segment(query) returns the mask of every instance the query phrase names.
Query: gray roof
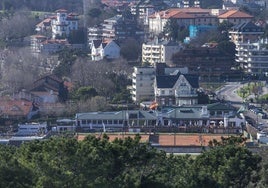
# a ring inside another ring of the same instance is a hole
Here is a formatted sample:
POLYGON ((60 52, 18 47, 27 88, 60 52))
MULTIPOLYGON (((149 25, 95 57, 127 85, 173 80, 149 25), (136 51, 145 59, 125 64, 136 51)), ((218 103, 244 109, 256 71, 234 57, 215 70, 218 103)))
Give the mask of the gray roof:
MULTIPOLYGON (((156 82, 157 88, 173 88, 178 79, 181 74, 179 73, 176 75, 160 75, 156 76, 156 82)), ((199 88, 199 80, 197 75, 185 74, 183 75, 185 78, 193 88, 199 88)))
POLYGON ((138 119, 136 118, 143 119, 152 120, 156 120, 156 116, 154 112, 151 112, 139 110, 124 110, 124 111, 106 112, 95 112, 81 113, 77 113, 76 115, 76 119, 83 120, 105 120, 119 120, 134 119, 138 119))
POLYGON ((253 22, 249 21, 248 22, 244 22, 234 26, 231 29, 231 31, 244 32, 263 32, 263 29, 260 27, 254 24, 253 22))
POLYGON ((202 114, 202 108, 198 108, 192 107, 194 108, 188 107, 178 107, 176 108, 170 109, 170 110, 166 112, 166 115, 172 119, 194 120, 203 119, 209 119, 209 115, 207 114, 202 114))

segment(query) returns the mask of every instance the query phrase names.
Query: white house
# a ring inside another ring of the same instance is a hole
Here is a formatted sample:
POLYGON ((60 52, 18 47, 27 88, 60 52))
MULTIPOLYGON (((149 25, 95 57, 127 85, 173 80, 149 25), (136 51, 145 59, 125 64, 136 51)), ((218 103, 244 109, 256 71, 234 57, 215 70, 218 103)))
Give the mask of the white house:
POLYGON ((109 41, 93 40, 93 41, 90 48, 91 48, 91 56, 92 60, 97 61, 101 60, 105 58, 110 59, 115 59, 120 57, 120 48, 118 44, 114 41, 113 40, 109 41))
POLYGON ((186 105, 191 105, 198 104, 198 97, 197 90, 199 86, 198 76, 187 74, 184 75, 180 73, 175 74, 177 75, 157 75, 155 81, 155 101, 161 106, 166 106, 175 105, 179 106, 186 105))
POLYGON ((67 10, 61 9, 60 9, 56 11, 56 16, 51 19, 52 34, 52 38, 63 37, 63 38, 68 37, 72 30, 78 30, 78 14, 71 13, 69 14, 68 15, 67 10))

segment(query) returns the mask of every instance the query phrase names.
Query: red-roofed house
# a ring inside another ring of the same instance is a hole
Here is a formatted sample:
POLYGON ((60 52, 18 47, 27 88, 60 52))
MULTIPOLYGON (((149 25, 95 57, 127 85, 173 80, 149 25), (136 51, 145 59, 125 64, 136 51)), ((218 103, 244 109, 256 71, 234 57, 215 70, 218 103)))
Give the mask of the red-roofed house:
POLYGON ((242 12, 238 10, 230 10, 218 16, 219 22, 220 23, 224 22, 222 21, 227 21, 234 24, 235 25, 240 24, 244 22, 248 22, 252 20, 253 18, 254 17, 244 12, 242 12))
POLYGON ((27 119, 31 119, 32 115, 36 114, 38 112, 38 108, 34 107, 33 103, 30 101, 22 99, 16 100, 17 99, 12 99, 8 97, 3 97, 1 98, 0 99, 0 114, 2 118, 9 119, 21 119, 19 118, 27 119))
POLYGON ((68 41, 67 39, 46 39, 48 38, 42 35, 34 35, 32 36, 31 37, 31 50, 33 54, 40 54, 38 53, 48 54, 55 53, 65 48, 65 47, 69 47, 71 46, 68 41))
POLYGON ((56 15, 50 17, 45 19, 41 22, 36 25, 36 31, 41 32, 51 30, 52 34, 52 38, 55 39, 59 37, 61 38, 65 38, 69 36, 72 31, 78 30, 78 23, 79 17, 78 19, 78 14, 74 13, 69 13, 68 15, 68 11, 64 9, 60 9, 56 11, 56 15))
POLYGON ((93 41, 90 47, 91 51, 91 56, 92 60, 97 61, 101 60, 105 58, 110 59, 115 59, 120 57, 120 49, 119 45, 112 40, 111 41, 93 40, 93 41))

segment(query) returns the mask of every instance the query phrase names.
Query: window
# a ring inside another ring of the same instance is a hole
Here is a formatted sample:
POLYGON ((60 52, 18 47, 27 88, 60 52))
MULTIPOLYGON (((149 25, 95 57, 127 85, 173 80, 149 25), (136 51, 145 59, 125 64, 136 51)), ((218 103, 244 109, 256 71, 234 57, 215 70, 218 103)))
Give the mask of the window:
POLYGON ((161 90, 161 94, 164 95, 165 93, 165 91, 163 90, 161 90))

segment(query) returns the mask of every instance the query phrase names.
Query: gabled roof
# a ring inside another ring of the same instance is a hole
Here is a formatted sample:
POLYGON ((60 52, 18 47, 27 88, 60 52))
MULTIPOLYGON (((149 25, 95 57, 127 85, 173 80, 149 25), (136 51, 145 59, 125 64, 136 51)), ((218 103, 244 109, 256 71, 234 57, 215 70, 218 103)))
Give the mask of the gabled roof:
POLYGON ((238 18, 252 18, 254 17, 244 12, 237 10, 230 10, 218 16, 219 19, 223 19, 238 18))
POLYGON ((199 88, 199 77, 196 75, 188 74, 184 74, 184 76, 189 83, 193 88, 199 88))
POLYGON ((156 76, 156 82, 157 88, 172 88, 174 86, 178 79, 180 75, 180 73, 176 74, 178 75, 160 75, 156 76))
POLYGON ((102 41, 103 40, 93 40, 93 45, 96 49, 97 48, 101 45, 102 41))
MULTIPOLYGON (((156 76, 156 80, 157 88, 172 88, 175 84, 179 78, 179 76, 182 74, 178 73, 177 75, 160 75, 156 76)), ((199 82, 198 77, 197 75, 185 74, 183 75, 185 78, 193 88, 199 88, 199 82)))

